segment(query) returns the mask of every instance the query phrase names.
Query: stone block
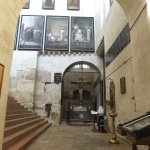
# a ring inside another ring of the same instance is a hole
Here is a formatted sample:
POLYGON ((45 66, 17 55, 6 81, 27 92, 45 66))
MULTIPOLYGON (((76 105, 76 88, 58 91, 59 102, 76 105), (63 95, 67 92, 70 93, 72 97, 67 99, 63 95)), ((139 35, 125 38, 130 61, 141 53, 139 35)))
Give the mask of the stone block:
POLYGON ((26 73, 27 72, 23 70, 19 70, 17 76, 18 81, 20 79, 24 79, 26 73))
POLYGON ((48 96, 46 103, 54 103, 55 98, 55 94, 47 94, 47 98, 48 96))
POLYGON ((37 81, 40 82, 51 82, 51 73, 50 72, 41 70, 42 71, 37 71, 37 81))
POLYGON ((46 113, 44 109, 40 109, 36 108, 36 113, 41 116, 44 117, 46 117, 46 113))
POLYGON ((60 118, 60 112, 58 111, 51 111, 50 114, 52 119, 54 120, 60 118))
POLYGON ((59 125, 60 123, 60 118, 55 119, 53 121, 53 125, 59 125))
POLYGON ((18 92, 9 92, 9 94, 8 95, 15 100, 17 100, 17 98, 18 92))
POLYGON ((43 93, 39 94, 40 93, 36 94, 35 95, 35 103, 44 103, 45 104, 47 100, 47 95, 45 93, 41 94, 43 93))
POLYGON ((53 102, 55 104, 60 104, 61 98, 61 94, 57 93, 59 94, 55 94, 55 98, 53 102))
POLYGON ((59 85, 57 84, 47 84, 45 85, 46 93, 49 93, 54 94, 59 93, 59 85))
POLYGON ((17 82, 16 78, 10 78, 10 81, 9 88, 17 88, 17 82))
POLYGON ((56 111, 60 113, 60 110, 61 106, 57 104, 52 104, 52 108, 51 106, 52 111, 56 111))
POLYGON ((36 93, 44 93, 44 88, 45 84, 41 82, 36 82, 36 86, 35 84, 36 89, 36 93))
POLYGON ((20 104, 29 110, 32 110, 33 108, 33 103, 22 103, 20 104))
POLYGON ((32 68, 33 69, 29 70, 30 71, 26 73, 25 78, 25 79, 30 80, 35 80, 36 74, 36 70, 32 68))
POLYGON ((44 109, 45 111, 45 103, 36 103, 36 108, 39 109, 44 109))
POLYGON ((34 94, 32 93, 21 92, 19 93, 18 93, 16 98, 19 102, 20 103, 33 103, 34 99, 34 94))
POLYGON ((20 79, 19 81, 18 79, 17 90, 19 92, 34 92, 34 85, 35 83, 34 82, 30 80, 26 80, 20 79))

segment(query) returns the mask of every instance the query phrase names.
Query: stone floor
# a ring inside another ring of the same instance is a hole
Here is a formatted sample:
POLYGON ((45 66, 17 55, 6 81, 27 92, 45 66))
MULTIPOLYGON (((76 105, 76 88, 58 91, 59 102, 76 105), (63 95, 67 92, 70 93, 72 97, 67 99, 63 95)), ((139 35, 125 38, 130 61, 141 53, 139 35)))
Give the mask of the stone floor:
POLYGON ((120 142, 120 144, 111 144, 108 142, 111 138, 111 134, 107 133, 94 133, 91 131, 92 127, 93 126, 69 126, 64 123, 63 123, 59 126, 52 126, 48 129, 34 142, 25 150, 132 150, 131 145, 125 142, 120 139, 118 139, 120 142))

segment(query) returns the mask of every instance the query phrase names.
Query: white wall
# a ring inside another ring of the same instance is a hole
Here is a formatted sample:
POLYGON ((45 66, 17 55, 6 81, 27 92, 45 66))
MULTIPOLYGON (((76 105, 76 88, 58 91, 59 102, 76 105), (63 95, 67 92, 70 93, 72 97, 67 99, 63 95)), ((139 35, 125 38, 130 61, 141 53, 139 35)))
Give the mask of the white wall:
POLYGON ((95 40, 96 38, 95 43, 95 49, 97 49, 99 45, 102 38, 103 38, 102 35, 104 35, 100 32, 102 32, 102 29, 106 20, 107 16, 109 12, 110 6, 109 0, 95 0, 95 40))
MULTIPOLYGON (((42 0, 30 0, 30 8, 28 9, 22 9, 20 15, 42 15, 47 16, 45 15, 63 16, 70 16, 70 23, 71 21, 71 16, 88 17, 94 17, 94 24, 95 42, 95 52, 101 40, 102 39, 101 34, 102 36, 101 31, 103 26, 110 8, 109 0, 80 0, 80 10, 76 11, 67 10, 67 0, 55 0, 55 9, 53 10, 47 10, 42 9, 42 0)), ((45 20, 46 22, 46 17, 45 20)), ((43 36, 45 37, 44 34, 43 36)), ((44 50, 44 45, 43 48, 44 50)))
POLYGON ((93 64, 98 67, 102 75, 103 75, 103 60, 99 58, 96 54, 83 54, 83 58, 82 55, 78 54, 64 54, 66 55, 61 54, 63 55, 58 56, 60 55, 53 55, 47 56, 49 55, 43 56, 41 54, 38 58, 38 62, 37 66, 38 70, 52 71, 51 72, 51 82, 54 82, 54 73, 57 73, 58 72, 63 74, 66 68, 71 65, 71 64, 79 61, 83 61, 90 62, 92 64, 93 64))

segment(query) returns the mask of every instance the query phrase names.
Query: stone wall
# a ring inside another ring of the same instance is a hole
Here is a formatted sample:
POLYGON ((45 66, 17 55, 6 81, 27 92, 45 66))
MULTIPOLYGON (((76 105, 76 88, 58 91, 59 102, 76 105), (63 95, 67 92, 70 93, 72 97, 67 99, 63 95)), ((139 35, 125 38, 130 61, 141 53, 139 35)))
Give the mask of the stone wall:
POLYGON ((47 117, 47 115, 45 111, 45 104, 52 104, 51 109, 51 111, 50 118, 48 118, 49 122, 53 123, 54 124, 59 124, 60 120, 60 111, 61 107, 60 103, 61 97, 61 84, 56 84, 51 82, 51 72, 49 71, 42 70, 38 70, 37 73, 36 83, 35 98, 35 104, 36 112, 40 115, 44 117, 47 117))
POLYGON ((27 108, 31 110, 33 110, 34 106, 34 101, 35 85, 36 75, 37 57, 37 52, 26 52, 20 51, 22 52, 16 51, 15 51, 13 55, 13 60, 11 72, 10 78, 9 95, 19 102, 20 104, 27 108))

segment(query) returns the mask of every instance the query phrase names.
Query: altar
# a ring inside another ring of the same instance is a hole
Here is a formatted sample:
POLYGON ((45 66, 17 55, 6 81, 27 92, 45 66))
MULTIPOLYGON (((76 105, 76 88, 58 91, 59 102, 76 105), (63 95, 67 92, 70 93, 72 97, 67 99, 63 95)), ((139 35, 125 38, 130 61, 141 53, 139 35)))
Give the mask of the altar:
POLYGON ((67 118, 67 124, 70 125, 72 124, 70 123, 75 123, 75 121, 77 126, 77 121, 79 126, 79 124, 82 125, 89 125, 85 123, 93 123, 93 117, 91 113, 91 110, 95 110, 96 108, 95 109, 96 104, 95 106, 95 101, 89 100, 85 100, 87 101, 83 101, 81 106, 80 102, 76 102, 68 103, 67 118))

